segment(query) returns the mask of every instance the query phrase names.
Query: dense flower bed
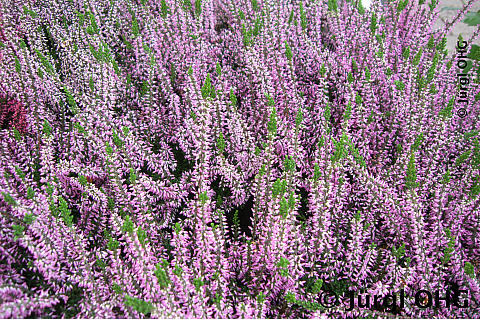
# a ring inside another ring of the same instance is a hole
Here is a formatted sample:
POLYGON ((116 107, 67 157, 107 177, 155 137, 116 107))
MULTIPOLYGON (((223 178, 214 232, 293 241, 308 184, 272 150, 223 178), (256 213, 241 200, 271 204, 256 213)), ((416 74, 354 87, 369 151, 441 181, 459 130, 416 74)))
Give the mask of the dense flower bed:
POLYGON ((480 237, 479 52, 470 39, 459 39, 459 52, 447 56, 445 35, 468 11, 474 0, 470 1, 445 31, 431 29, 438 16, 437 0, 374 2, 370 11, 353 1, 167 0, 28 1, 10 0, 0 3, 0 318, 304 318, 369 318, 389 316, 423 318, 479 318, 480 292, 480 237), (412 303, 382 311, 329 303, 333 297, 363 292, 382 297, 403 290, 410 297, 423 288, 432 292, 467 290, 468 307, 421 307, 412 303))

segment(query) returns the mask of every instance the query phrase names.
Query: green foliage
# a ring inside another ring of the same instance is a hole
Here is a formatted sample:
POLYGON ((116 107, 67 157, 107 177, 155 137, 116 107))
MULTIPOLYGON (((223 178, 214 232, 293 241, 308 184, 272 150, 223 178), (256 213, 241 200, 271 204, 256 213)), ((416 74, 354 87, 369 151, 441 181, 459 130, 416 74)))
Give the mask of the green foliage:
POLYGON ((400 260, 405 254, 405 243, 403 243, 400 247, 396 248, 393 245, 392 250, 392 255, 398 259, 396 260, 400 260))
POLYGON ((286 258, 282 257, 281 256, 279 263, 278 261, 277 266, 279 269, 280 273, 282 277, 287 277, 288 275, 288 267, 290 263, 286 258))
POLYGON ((270 115, 270 119, 267 125, 268 132, 273 135, 276 135, 277 131, 277 121, 276 116, 277 116, 275 107, 273 107, 270 115))
POLYGON ((116 284, 118 283, 113 283, 112 286, 112 290, 117 294, 122 294, 124 292, 120 285, 116 284))
POLYGON ((14 236, 14 240, 16 240, 22 237, 24 233, 25 227, 21 225, 14 225, 16 224, 12 225, 12 229, 14 230, 13 234, 14 236))
POLYGON ((378 28, 377 23, 377 17, 375 13, 372 13, 372 16, 370 24, 370 29, 373 35, 374 34, 375 34, 376 29, 378 28))
POLYGON ((135 38, 136 37, 140 35, 138 34, 140 34, 138 21, 135 16, 132 19, 132 32, 135 38))
POLYGON ((35 49, 35 51, 43 67, 45 68, 46 72, 52 75, 55 73, 54 69, 52 65, 44 55, 37 49, 35 49))
POLYGON ((469 194, 470 199, 474 199, 476 197, 480 194, 480 175, 477 175, 477 176, 473 178, 473 181, 471 187, 470 185, 469 194))
POLYGON ((258 4, 257 0, 251 0, 251 3, 253 11, 257 11, 258 9, 258 4))
POLYGON ((368 66, 365 66, 365 78, 367 82, 370 81, 371 77, 371 74, 369 69, 368 66))
POLYGON ((358 11, 360 15, 363 15, 365 12, 365 7, 364 9, 363 5, 361 1, 358 1, 358 11))
POLYGON ((419 184, 416 182, 417 176, 416 177, 415 158, 412 152, 409 162, 407 166, 406 176, 405 185, 408 189, 412 189, 417 188, 419 184))
POLYGON ((476 45, 477 44, 472 44, 468 56, 469 59, 474 60, 480 61, 480 46, 476 45))
POLYGON ((147 233, 139 226, 137 229, 137 236, 139 241, 143 246, 147 237, 147 233))
POLYGON ((124 143, 124 141, 120 139, 120 138, 116 132, 117 131, 113 131, 112 134, 113 141, 115 145, 119 148, 123 147, 124 143))
POLYGON ((433 11, 436 7, 438 4, 438 0, 432 0, 431 4, 429 6, 431 11, 433 11))
POLYGON ((237 102, 237 98, 235 94, 234 93, 233 88, 230 88, 230 101, 232 106, 236 106, 237 102))
POLYGON ((207 193, 206 191, 199 194, 199 199, 202 205, 206 205, 205 204, 208 200, 209 198, 207 193))
POLYGON ((224 152, 225 146, 225 142, 224 137, 222 132, 220 130, 219 137, 217 139, 217 148, 219 152, 219 154, 222 154, 224 152))
POLYGON ((314 173, 313 177, 314 181, 318 181, 321 176, 321 173, 320 168, 318 164, 319 163, 315 163, 314 166, 314 173))
POLYGON ((113 237, 109 237, 108 241, 107 246, 108 249, 113 251, 116 250, 119 246, 119 242, 115 239, 113 237))
POLYGON ((420 48, 418 52, 416 54, 413 60, 412 59, 412 64, 413 66, 417 66, 419 63, 423 53, 423 48, 420 48))
POLYGON ((397 12, 399 12, 403 11, 408 4, 408 0, 403 0, 405 1, 400 0, 397 7, 397 12))
POLYGON ((473 264, 467 261, 468 262, 465 262, 464 268, 465 274, 466 274, 473 279, 475 276, 475 270, 473 264))
POLYGON ((425 140, 423 134, 424 133, 421 133, 417 135, 414 142, 411 147, 411 150, 414 152, 416 152, 420 146, 423 141, 425 140))
POLYGON ((137 176, 134 169, 132 168, 130 168, 129 179, 130 184, 134 184, 137 178, 137 176))
POLYGON ((163 289, 168 287, 171 281, 169 279, 166 272, 166 267, 168 264, 168 262, 166 266, 166 262, 162 262, 164 263, 159 263, 156 265, 156 269, 154 272, 155 275, 158 281, 160 287, 163 289))
POLYGON ((215 90, 211 82, 210 74, 208 73, 206 77, 205 81, 201 89, 201 93, 203 98, 205 99, 210 98, 214 99, 216 96, 215 90))
POLYGON ((480 24, 480 10, 477 12, 469 12, 465 15, 465 19, 462 22, 470 26, 476 26, 480 24))
POLYGON ((30 200, 34 198, 35 197, 35 193, 32 187, 29 186, 27 189, 27 199, 31 199, 30 200))
POLYGON ((73 217, 66 201, 62 196, 59 196, 58 201, 58 211, 60 212, 60 216, 61 216, 65 223, 68 227, 72 226, 73 222, 73 217))
POLYGON ((125 305, 131 307, 136 311, 145 315, 149 314, 150 313, 155 309, 153 305, 151 303, 135 297, 133 297, 126 295, 125 298, 125 302, 124 300, 125 305))
POLYGON ((13 197, 9 194, 5 192, 2 192, 3 197, 4 201, 12 206, 16 207, 17 205, 18 207, 18 204, 13 197))
POLYGON ((201 0, 195 0, 195 5, 194 3, 195 9, 195 14, 197 17, 201 15, 202 11, 202 4, 201 0))
POLYGON ((286 191, 287 185, 287 181, 284 179, 278 179, 273 183, 272 188, 272 195, 273 197, 277 197, 279 195, 283 195, 286 191))
POLYGON ((453 237, 449 228, 446 228, 445 230, 446 236, 448 240, 447 247, 445 247, 444 252, 443 260, 442 261, 444 264, 449 262, 451 258, 451 256, 454 250, 455 241, 455 237, 454 236, 453 237))
POLYGON ((300 23, 303 30, 306 30, 307 26, 307 20, 303 5, 303 2, 300 2, 300 19, 301 23, 300 23))
POLYGON ((396 86, 396 89, 400 91, 403 91, 405 88, 405 84, 400 80, 395 80, 394 82, 396 86))
POLYGON ((126 232, 130 235, 132 235, 134 231, 134 225, 132 221, 131 220, 129 215, 127 215, 125 219, 124 223, 122 227, 122 230, 126 232))
POLYGON ((23 8, 24 12, 25 15, 29 15, 32 18, 36 18, 38 15, 35 11, 28 9, 24 4, 23 8))
POLYGON ((19 60, 18 57, 15 56, 15 68, 16 72, 20 74, 21 72, 21 65, 19 60))
POLYGON ((360 106, 362 103, 362 98, 358 92, 356 94, 355 100, 356 104, 360 106))
POLYGON ((216 65, 216 72, 218 77, 220 77, 222 73, 221 70, 221 66, 219 62, 217 62, 216 65))
POLYGON ((295 170, 296 165, 294 159, 290 156, 286 156, 284 160, 284 167, 286 172, 291 171, 289 172, 294 172, 295 170))
POLYGON ((194 278, 193 281, 193 283, 197 292, 199 292, 201 287, 205 284, 204 283, 201 279, 202 278, 194 278))
POLYGON ((334 153, 331 157, 332 162, 336 162, 346 157, 348 153, 346 145, 347 145, 347 137, 345 133, 343 133, 341 139, 340 137, 339 141, 334 141, 335 149, 334 153))
POLYGON ((329 11, 333 11, 336 12, 338 7, 337 6, 337 1, 335 0, 328 0, 327 5, 328 5, 328 9, 329 11))
POLYGON ((165 0, 161 0, 160 2, 161 16, 161 17, 165 19, 166 18, 169 13, 170 15, 170 11, 167 5, 165 0))
POLYGON ((73 96, 70 92, 65 86, 63 89, 66 96, 67 102, 67 103, 70 107, 71 110, 73 114, 77 114, 78 112, 78 107, 76 102, 73 96))
POLYGON ((301 109, 299 107, 298 109, 295 120, 296 126, 298 128, 302 122, 303 120, 303 113, 301 109))
POLYGON ((349 73, 348 71, 347 80, 351 85, 353 83, 354 79, 353 75, 350 71, 349 73))
POLYGON ((325 64, 323 63, 319 71, 319 72, 322 77, 325 76, 326 72, 325 64))
POLYGON ((469 158, 471 154, 471 150, 468 150, 464 152, 456 159, 455 165, 457 166, 460 166, 462 164, 469 158))
POLYGON ((446 107, 439 112, 439 116, 443 117, 444 118, 450 117, 452 116, 452 112, 454 103, 455 97, 452 97, 449 101, 449 102, 446 107))
POLYGON ((285 39, 284 45, 285 43, 285 54, 288 60, 291 61, 293 56, 292 50, 291 49, 287 41, 285 39))
POLYGON ((409 58, 410 54, 410 48, 408 45, 407 47, 403 49, 402 56, 406 61, 409 58))

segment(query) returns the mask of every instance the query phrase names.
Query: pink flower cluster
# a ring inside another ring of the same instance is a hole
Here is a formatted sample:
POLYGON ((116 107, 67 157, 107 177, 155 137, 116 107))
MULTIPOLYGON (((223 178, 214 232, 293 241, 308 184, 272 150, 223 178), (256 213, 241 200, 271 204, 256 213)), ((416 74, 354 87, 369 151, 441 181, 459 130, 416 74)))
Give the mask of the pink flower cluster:
POLYGON ((480 318, 480 121, 480 62, 471 45, 480 35, 458 40, 467 50, 469 85, 462 88, 463 103, 458 104, 458 55, 446 50, 446 35, 475 3, 471 0, 444 29, 433 29, 439 13, 437 0, 374 1, 368 11, 358 1, 236 0, 138 0, 56 1, 12 0, 0 3, 0 318, 350 318, 391 316, 421 318, 480 318), (382 309, 326 303, 324 296, 343 298, 350 291, 386 296, 403 289, 408 296, 418 291, 467 291, 468 307, 421 307, 412 304, 382 309))

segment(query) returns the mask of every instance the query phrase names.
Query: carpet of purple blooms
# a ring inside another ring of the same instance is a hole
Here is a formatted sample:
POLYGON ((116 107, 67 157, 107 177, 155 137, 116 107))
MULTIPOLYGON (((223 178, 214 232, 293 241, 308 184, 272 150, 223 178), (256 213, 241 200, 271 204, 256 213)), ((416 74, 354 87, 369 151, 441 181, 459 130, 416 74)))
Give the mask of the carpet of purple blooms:
POLYGON ((470 82, 462 88, 457 81, 459 54, 447 55, 445 35, 462 19, 475 1, 471 0, 443 30, 431 29, 439 13, 437 0, 374 1, 369 11, 356 1, 238 0, 9 0, 0 2, 0 318, 383 318, 389 316, 420 318, 479 318, 480 292, 480 82, 479 51, 469 50, 480 30, 460 44, 467 42, 470 82), (382 296, 404 289, 407 295, 421 289, 444 290, 467 289, 470 307, 418 307, 411 304, 389 311, 356 308, 348 312, 341 304, 329 309, 321 297, 354 290, 382 296), (469 103, 458 103, 460 93, 469 103), (467 116, 458 116, 463 106, 467 116))

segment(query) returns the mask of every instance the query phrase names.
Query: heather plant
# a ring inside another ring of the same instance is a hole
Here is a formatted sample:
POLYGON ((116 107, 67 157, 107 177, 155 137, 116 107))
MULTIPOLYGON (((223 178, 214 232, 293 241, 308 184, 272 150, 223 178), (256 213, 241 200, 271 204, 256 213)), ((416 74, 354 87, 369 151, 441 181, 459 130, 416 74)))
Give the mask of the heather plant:
MULTIPOLYGON (((321 296, 364 290, 381 296, 404 289, 407 295, 420 290, 467 289, 470 305, 466 308, 453 307, 421 308, 409 303, 394 311, 394 315, 418 318, 476 318, 480 301, 480 237, 479 50, 471 43, 478 38, 480 29, 459 44, 468 48, 463 57, 446 51, 446 34, 468 14, 472 0, 442 30, 432 28, 439 15, 438 0, 374 2, 368 10, 359 1, 262 1, 170 0, 24 1, 12 0, 0 3, 0 318, 335 318, 384 317, 386 313, 358 307, 348 312, 342 304, 329 308, 321 296), (470 79, 465 92, 457 77, 464 58, 468 58, 470 79), (459 94, 470 103, 458 103, 459 94)), ((469 14, 470 24, 477 17, 469 14)))

